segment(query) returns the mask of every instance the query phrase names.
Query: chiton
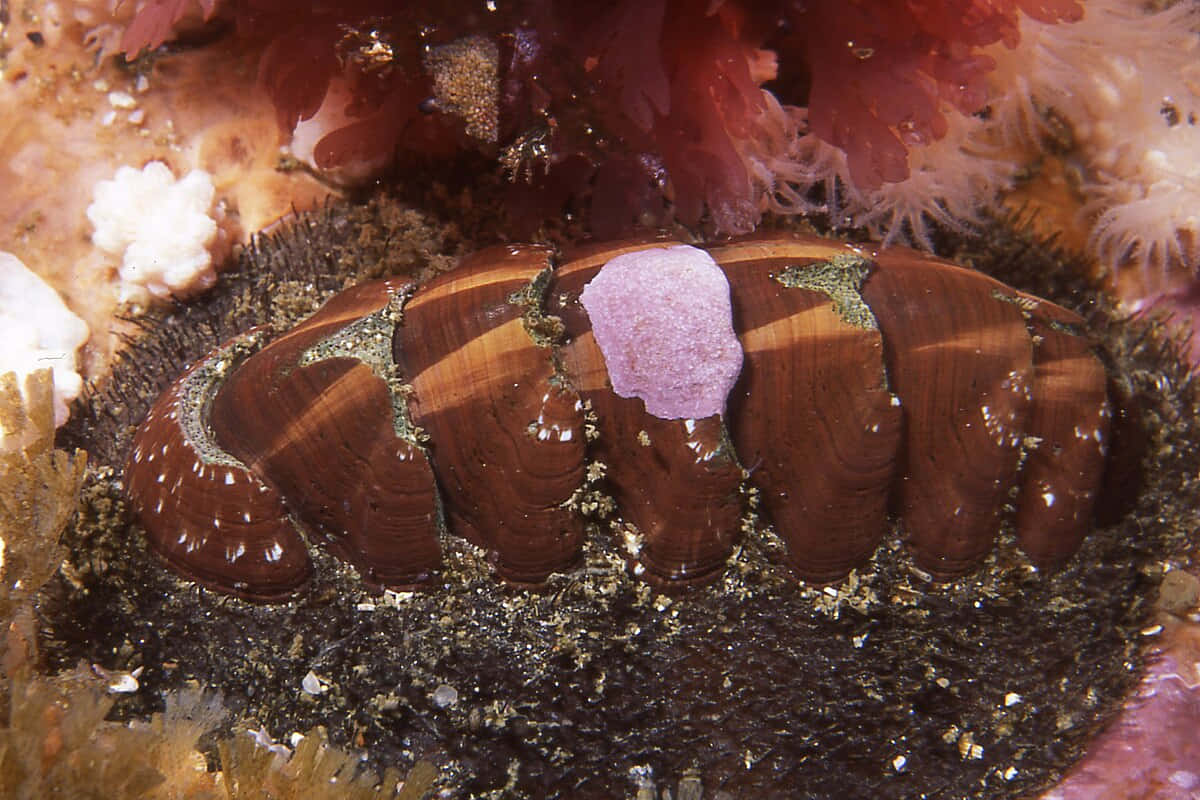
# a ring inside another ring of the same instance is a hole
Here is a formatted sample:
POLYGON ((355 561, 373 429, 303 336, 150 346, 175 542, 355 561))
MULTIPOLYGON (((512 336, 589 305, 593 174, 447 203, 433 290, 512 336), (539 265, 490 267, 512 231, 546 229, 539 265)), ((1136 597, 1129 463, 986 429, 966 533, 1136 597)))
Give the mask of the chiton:
MULTIPOLYGON (((1034 565, 1055 567, 1071 556, 1087 533, 1107 468, 1114 400, 1105 367, 1077 314, 967 269, 902 247, 877 250, 811 237, 783 234, 737 240, 696 250, 723 272, 742 362, 723 412, 699 418, 656 417, 643 398, 614 392, 611 362, 581 296, 607 265, 624 255, 680 249, 679 242, 660 240, 588 245, 559 256, 549 247, 508 245, 482 250, 423 286, 396 278, 360 284, 335 296, 310 318, 272 341, 257 329, 231 340, 197 361, 160 396, 136 432, 125 471, 126 492, 154 550, 178 571, 209 587, 257 600, 280 600, 302 589, 313 573, 306 543, 320 543, 377 586, 418 587, 439 569, 445 535, 459 536, 486 550, 498 576, 514 584, 537 585, 578 561, 587 532, 602 520, 624 531, 633 572, 665 586, 702 583, 719 577, 753 513, 774 525, 797 577, 819 583, 837 582, 869 559, 895 519, 918 566, 942 580, 966 574, 983 559, 1006 524, 1034 565)), ((648 351, 660 330, 638 332, 648 351)))

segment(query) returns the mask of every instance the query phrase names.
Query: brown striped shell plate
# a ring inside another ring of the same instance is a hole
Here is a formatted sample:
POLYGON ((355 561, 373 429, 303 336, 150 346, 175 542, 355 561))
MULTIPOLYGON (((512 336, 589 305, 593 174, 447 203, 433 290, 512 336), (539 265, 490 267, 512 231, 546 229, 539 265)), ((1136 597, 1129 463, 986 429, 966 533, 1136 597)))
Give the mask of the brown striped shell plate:
POLYGON ((641 399, 616 396, 578 296, 604 263, 621 253, 678 244, 668 240, 589 245, 558 259, 549 247, 490 247, 418 289, 399 278, 362 284, 336 295, 309 319, 265 345, 256 330, 227 343, 195 363, 159 398, 136 433, 125 471, 127 493, 155 551, 179 572, 209 587, 257 600, 279 600, 297 593, 313 575, 308 543, 326 547, 376 586, 419 587, 440 567, 445 536, 459 536, 487 550, 501 579, 533 586, 578 562, 584 538, 599 513, 625 532, 633 572, 659 584, 685 585, 718 578, 742 534, 749 496, 785 543, 796 576, 812 582, 835 582, 870 558, 895 518, 917 564, 942 580, 967 573, 988 553, 1002 525, 1009 524, 1032 563, 1052 568, 1072 555, 1088 531, 1105 467, 1111 415, 1106 372, 1076 314, 969 270, 907 249, 872 250, 815 238, 774 234, 706 248, 727 275, 744 364, 723 416, 669 421, 647 414, 641 399))

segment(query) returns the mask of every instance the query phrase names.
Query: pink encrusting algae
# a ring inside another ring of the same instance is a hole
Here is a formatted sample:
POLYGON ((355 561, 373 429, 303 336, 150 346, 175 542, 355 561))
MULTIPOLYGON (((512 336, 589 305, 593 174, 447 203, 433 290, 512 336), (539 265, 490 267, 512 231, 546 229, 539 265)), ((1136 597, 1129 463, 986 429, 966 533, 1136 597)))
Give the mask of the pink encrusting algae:
POLYGON ((721 269, 706 251, 681 244, 673 247, 648 249, 620 255, 607 262, 584 290, 580 299, 588 314, 597 343, 602 352, 614 391, 622 397, 641 397, 649 414, 667 419, 707 417, 724 412, 727 397, 742 368, 743 353, 733 327, 729 284, 721 269))

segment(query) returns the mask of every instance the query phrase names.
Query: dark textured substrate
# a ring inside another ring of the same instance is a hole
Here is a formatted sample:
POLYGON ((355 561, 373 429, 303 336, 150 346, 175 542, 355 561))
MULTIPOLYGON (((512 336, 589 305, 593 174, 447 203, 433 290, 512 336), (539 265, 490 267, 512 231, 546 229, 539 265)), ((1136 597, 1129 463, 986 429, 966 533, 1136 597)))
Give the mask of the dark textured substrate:
POLYGON ((1153 481, 1142 493, 1133 516, 1092 536, 1068 567, 1053 576, 1035 572, 1005 540, 978 574, 952 585, 932 585, 923 580, 892 535, 870 567, 835 589, 800 588, 792 581, 770 534, 749 536, 721 584, 671 598, 627 577, 611 534, 597 530, 583 567, 533 594, 494 583, 478 553, 456 546, 440 588, 419 594, 381 596, 368 592, 347 569, 318 556, 318 582, 295 603, 260 607, 204 591, 164 571, 125 519, 114 476, 133 427, 155 394, 193 358, 233 332, 265 319, 283 328, 345 281, 405 268, 436 269, 461 245, 424 217, 381 199, 302 219, 243 256, 250 273, 226 276, 217 291, 156 321, 117 369, 114 380, 61 435, 61 444, 91 450, 94 468, 78 523, 67 533, 71 560, 40 601, 44 651, 53 669, 84 659, 111 669, 143 668, 140 692, 120 702, 117 713, 132 717, 160 707, 162 693, 194 682, 220 691, 232 709, 262 724, 277 739, 324 724, 336 744, 363 749, 375 769, 428 760, 440 766, 448 796, 615 798, 657 787, 679 797, 1019 797, 1055 780, 1117 708, 1139 674, 1141 645, 1163 560, 1197 524, 1196 394, 1161 326, 1134 328, 1106 322, 1098 302, 1057 269, 1057 256, 998 225, 985 235, 950 243, 961 257, 1035 292, 1069 291, 1106 336, 1124 379, 1144 401, 1153 481), (309 671, 323 683, 320 695, 301 690, 309 671))

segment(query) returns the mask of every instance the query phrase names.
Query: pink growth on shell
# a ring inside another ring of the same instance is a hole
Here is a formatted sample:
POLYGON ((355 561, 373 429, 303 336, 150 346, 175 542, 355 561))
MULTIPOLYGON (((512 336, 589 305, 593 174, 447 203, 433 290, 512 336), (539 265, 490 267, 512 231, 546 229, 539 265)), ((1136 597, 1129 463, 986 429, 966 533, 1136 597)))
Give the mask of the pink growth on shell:
POLYGON ((596 341, 603 354, 614 392, 623 397, 640 397, 645 403, 647 412, 663 419, 702 418, 723 412, 728 394, 741 371, 743 353, 733 328, 729 284, 722 270, 705 250, 683 245, 624 254, 608 261, 585 288, 580 298, 589 316, 596 341))

